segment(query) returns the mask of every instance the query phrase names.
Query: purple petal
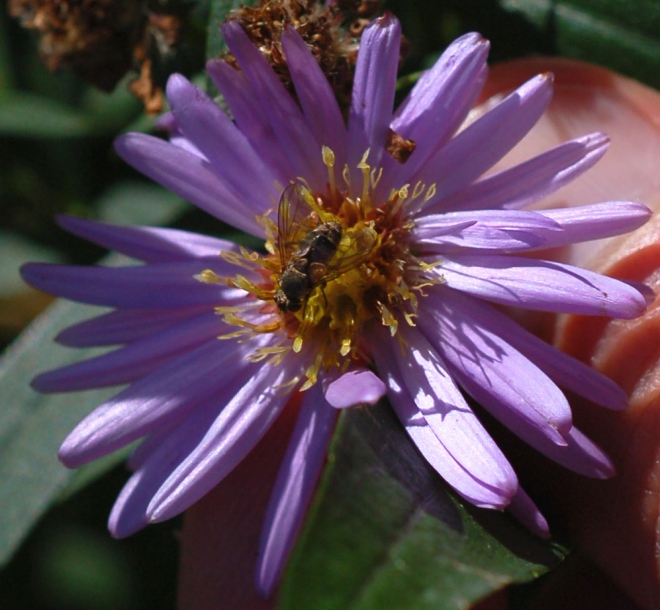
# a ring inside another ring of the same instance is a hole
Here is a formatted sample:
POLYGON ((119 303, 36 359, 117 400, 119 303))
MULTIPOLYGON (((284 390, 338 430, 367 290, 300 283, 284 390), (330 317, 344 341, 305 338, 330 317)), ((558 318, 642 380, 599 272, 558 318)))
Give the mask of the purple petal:
POLYGON ((169 134, 169 142, 174 145, 183 149, 207 161, 209 161, 202 152, 189 140, 185 138, 182 134, 178 124, 172 112, 167 112, 159 117, 155 122, 154 125, 157 129, 167 131, 169 134))
POLYGON ((600 449, 574 427, 570 427, 570 409, 563 395, 533 365, 507 345, 503 338, 508 336, 507 325, 499 326, 500 318, 494 317, 491 324, 482 324, 479 307, 470 306, 470 298, 444 290, 433 302, 432 306, 420 311, 419 324, 446 357, 462 387, 513 432, 540 452, 569 469, 593 478, 606 478, 613 475, 612 463, 600 449), (549 413, 552 417, 549 428, 536 414, 549 413), (512 365, 501 360, 512 356, 518 360, 512 365), (556 427, 563 433, 558 440, 552 433, 556 427), (462 325, 454 329, 457 320, 462 325))
MULTIPOLYGON (((116 538, 122 538, 130 536, 145 527, 148 523, 145 513, 146 504, 158 488, 158 479, 151 479, 148 483, 144 483, 145 471, 137 471, 131 476, 122 489, 116 500, 110 513, 107 526, 112 536, 116 538)), ((164 469, 168 467, 168 460, 166 459, 163 465, 164 469)), ((164 470, 160 472, 161 476, 166 476, 164 470)))
POLYGON ((166 111, 160 115, 155 119, 154 124, 155 129, 163 131, 172 132, 178 130, 178 126, 172 112, 166 111))
POLYGON ((296 91, 296 95, 303 111, 306 121, 314 132, 318 143, 330 147, 335 154, 335 167, 343 168, 346 158, 345 149, 347 140, 346 129, 342 115, 334 94, 326 77, 305 42, 293 28, 289 27, 285 29, 282 35, 282 46, 286 56, 288 69, 296 91))
POLYGON ((469 210, 501 208, 516 209, 525 207, 549 195, 575 179, 592 166, 602 157, 609 145, 609 140, 604 134, 594 133, 564 143, 530 160, 511 168, 486 177, 429 206, 427 211, 469 210))
POLYGON ((590 271, 561 263, 502 255, 458 254, 442 259, 441 265, 437 269, 447 286, 493 302, 536 310, 606 316, 629 319, 641 315, 646 309, 646 299, 638 288, 618 280, 590 271))
POLYGON ((564 436, 566 442, 565 446, 556 445, 530 428, 521 426, 518 420, 510 419, 506 421, 502 422, 514 433, 539 452, 560 465, 581 475, 597 479, 605 479, 610 478, 616 474, 613 463, 606 453, 578 429, 574 427, 564 436))
POLYGON ((427 460, 456 491, 476 506, 491 508, 504 508, 517 489, 516 477, 508 462, 478 421, 454 384, 437 353, 431 350, 421 335, 411 332, 408 341, 410 354, 401 354, 399 344, 381 345, 374 355, 380 375, 386 378, 389 389, 388 395, 393 406, 408 433, 427 460))
POLYGON ((256 366, 244 359, 255 346, 217 341, 206 344, 168 363, 130 386, 96 409, 73 430, 64 442, 60 450, 60 460, 69 467, 76 467, 110 453, 160 427, 179 421, 197 405, 211 395, 215 395, 236 378, 245 379, 256 366))
POLYGON ((425 250, 440 254, 457 252, 465 249, 510 251, 525 250, 543 245, 548 241, 548 234, 562 232, 559 224, 539 213, 532 211, 482 210, 477 215, 473 212, 451 212, 439 215, 426 215, 416 220, 413 232, 416 245, 425 250), (447 232, 447 228, 456 227, 455 231, 447 232))
POLYGON ((333 408, 342 409, 363 404, 375 404, 385 395, 387 388, 378 376, 368 369, 360 367, 356 367, 328 383, 325 389, 325 399, 333 408))
POLYGON ((173 262, 208 256, 217 256, 221 251, 236 250, 236 244, 225 240, 180 230, 148 227, 137 227, 119 226, 67 216, 60 216, 57 223, 67 231, 104 247, 145 262, 173 262))
POLYGON ((150 521, 160 522, 175 516, 198 500, 219 483, 258 443, 284 407, 291 394, 282 387, 300 374, 300 360, 292 358, 275 367, 259 366, 251 378, 246 380, 236 394, 231 398, 199 444, 164 483, 149 505, 148 514, 150 521))
POLYGON ((435 196, 426 203, 425 209, 434 211, 434 205, 472 182, 501 159, 534 125, 545 111, 552 96, 552 77, 546 74, 535 77, 508 96, 501 103, 467 127, 429 159, 419 173, 418 177, 409 181, 413 184, 419 180, 425 184, 435 183, 437 187, 435 196))
POLYGON ((167 86, 167 96, 181 133, 197 147, 211 164, 219 177, 255 215, 264 213, 272 204, 272 200, 280 195, 275 186, 276 177, 256 153, 245 136, 219 107, 199 89, 182 76, 175 74, 169 78, 167 86))
POLYGON ((126 267, 83 267, 35 263, 24 265, 20 271, 26 282, 43 291, 72 300, 95 305, 128 308, 183 307, 204 305, 215 306, 241 298, 246 293, 222 284, 206 284, 193 277, 208 268, 221 276, 231 276, 236 268, 216 257, 191 261, 126 267))
POLYGON ((145 376, 174 358, 191 350, 208 341, 217 341, 216 337, 226 330, 226 326, 215 312, 210 312, 172 327, 166 330, 106 354, 41 374, 33 380, 32 385, 39 392, 64 392, 126 384, 145 376))
POLYGON ((321 389, 318 384, 305 393, 298 418, 276 480, 262 528, 257 575, 257 588, 267 598, 278 581, 287 559, 291 551, 323 466, 337 417, 337 412, 324 401, 321 389))
POLYGON ((118 345, 132 342, 159 332, 173 325, 194 317, 208 310, 206 306, 186 308, 123 310, 113 311, 76 324, 63 330, 55 339, 60 344, 73 347, 88 347, 118 345))
MULTIPOLYGON (((154 495, 170 475, 202 440, 223 406, 214 395, 208 400, 196 407, 192 413, 181 422, 157 430, 141 443, 130 458, 129 465, 136 470, 136 476, 132 477, 122 491, 113 509, 109 525, 112 533, 117 537, 126 537, 148 524, 147 508, 154 495)), ((230 396, 237 392, 245 381, 239 377, 230 381, 223 391, 226 396, 230 396)))
MULTIPOLYGON (((452 292, 451 296, 453 311, 459 313, 467 318, 467 323, 482 328, 496 329, 498 336, 523 354, 550 377, 557 384, 607 408, 619 410, 626 408, 628 403, 627 394, 616 383, 578 360, 562 352, 528 332, 509 317, 487 303, 458 292, 452 292)), ((439 293, 438 298, 443 298, 439 293)))
POLYGON ((521 420, 521 426, 530 426, 556 443, 565 444, 562 434, 567 433, 572 424, 570 407, 563 393, 542 371, 504 340, 497 326, 472 316, 468 300, 444 288, 429 295, 419 313, 419 325, 430 341, 443 355, 450 364, 461 386, 496 417, 505 417, 500 411, 505 410, 512 418, 521 420))
POLYGON ((605 479, 610 478, 616 474, 615 468, 610 458, 592 441, 576 428, 572 428, 566 438, 568 443, 566 447, 561 447, 548 443, 542 438, 535 438, 523 439, 536 449, 554 461, 569 469, 582 475, 598 479, 605 479))
POLYGON ((299 173, 289 157, 283 154, 272 155, 272 150, 279 150, 279 142, 270 124, 269 115, 265 114, 254 91, 242 72, 235 69, 223 61, 211 60, 206 65, 208 73, 222 94, 224 100, 227 104, 236 123, 263 161, 268 164, 280 183, 286 184, 299 173))
POLYGON ((134 472, 140 469, 145 465, 167 440, 173 433, 185 426, 202 410, 214 419, 220 408, 214 395, 207 401, 210 405, 209 408, 204 408, 204 403, 196 408, 186 417, 182 421, 178 421, 159 427, 144 437, 126 460, 126 465, 128 469, 134 472))
POLYGON ((547 522, 539 510, 531 499, 520 486, 516 494, 508 507, 508 511, 518 519, 524 526, 537 535, 546 539, 550 537, 549 527, 547 522))
POLYGON ((362 34, 356 67, 349 118, 349 153, 348 164, 351 169, 355 168, 366 151, 370 149, 369 163, 373 168, 379 165, 384 148, 392 115, 400 50, 401 32, 400 22, 389 13, 373 22, 362 34))
MULTIPOLYGON (((133 534, 148 524, 147 508, 154 495, 170 475, 202 439, 207 429, 217 414, 217 408, 210 404, 200 406, 182 422, 167 430, 167 434, 159 435, 158 444, 150 447, 150 452, 143 452, 143 459, 138 468, 123 488, 114 505, 109 518, 108 527, 114 537, 123 538, 133 534)), ((217 403, 215 397, 212 402, 217 403)))
POLYGON ((219 219, 247 232, 260 237, 264 236, 264 230, 256 220, 254 213, 228 186, 216 173, 208 161, 179 147, 154 137, 136 133, 128 133, 118 137, 115 141, 115 148, 120 157, 140 172, 219 219))
POLYGON ((553 247, 604 238, 629 232, 641 226, 647 222, 652 214, 651 210, 642 204, 631 202, 604 202, 590 205, 548 210, 540 210, 539 213, 556 222, 562 227, 563 231, 551 236, 548 241, 548 246, 553 247))
POLYGON ((221 28, 228 46, 236 59, 260 106, 263 114, 270 121, 270 126, 278 141, 277 154, 289 157, 296 172, 290 179, 298 175, 304 176, 313 184, 323 185, 327 180, 327 172, 322 162, 321 151, 322 142, 318 142, 306 123, 299 108, 269 65, 259 49, 251 41, 238 22, 229 20, 221 28))
POLYGON ((405 101, 398 108, 391 127, 396 133, 417 143, 414 153, 402 166, 386 155, 383 160, 385 167, 383 175, 384 191, 406 182, 404 177, 414 174, 427 160, 430 154, 445 144, 464 120, 477 98, 483 86, 487 72, 486 60, 489 48, 489 42, 476 33, 468 33, 451 43, 432 68, 423 73, 405 101))

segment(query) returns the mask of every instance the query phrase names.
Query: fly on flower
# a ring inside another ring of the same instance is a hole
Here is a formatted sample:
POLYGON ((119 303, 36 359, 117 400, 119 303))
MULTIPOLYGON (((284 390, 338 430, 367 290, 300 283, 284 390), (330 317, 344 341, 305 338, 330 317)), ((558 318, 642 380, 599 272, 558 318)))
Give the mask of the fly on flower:
POLYGON ((314 289, 320 287, 363 263, 367 258, 374 242, 373 230, 363 229, 358 236, 355 232, 345 232, 342 224, 337 217, 323 210, 306 188, 298 184, 290 184, 283 193, 278 206, 278 247, 282 272, 278 282, 279 287, 274 296, 274 300, 283 313, 298 311, 314 289))

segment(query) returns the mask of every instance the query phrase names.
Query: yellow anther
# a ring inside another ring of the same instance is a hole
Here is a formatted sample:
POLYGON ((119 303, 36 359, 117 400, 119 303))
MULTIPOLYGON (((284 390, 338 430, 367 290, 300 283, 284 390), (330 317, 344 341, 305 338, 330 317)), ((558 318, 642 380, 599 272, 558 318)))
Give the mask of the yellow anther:
POLYGON ((383 173, 383 169, 384 168, 380 167, 376 170, 376 169, 372 170, 370 175, 371 183, 371 188, 374 189, 376 188, 382 177, 383 173))
POLYGON ((369 196, 371 183, 370 176, 371 168, 367 161, 368 157, 370 153, 370 149, 367 149, 357 166, 361 171, 363 175, 363 187, 361 197, 362 205, 369 206, 370 200, 369 196))
POLYGON ((334 196, 336 192, 335 176, 334 172, 335 156, 334 152, 328 147, 324 145, 322 147, 322 153, 323 163, 326 165, 328 173, 328 179, 330 195, 334 196))
POLYGON ((425 184, 420 181, 418 181, 415 185, 411 199, 412 200, 414 200, 421 196, 425 189, 425 184))
POLYGON ((221 282, 223 279, 211 270, 207 269, 200 273, 193 276, 193 278, 203 283, 210 284, 221 282))
POLYGON ((351 349, 351 339, 349 338, 345 338, 344 340, 343 338, 341 345, 340 354, 344 357, 348 355, 350 353, 351 349))

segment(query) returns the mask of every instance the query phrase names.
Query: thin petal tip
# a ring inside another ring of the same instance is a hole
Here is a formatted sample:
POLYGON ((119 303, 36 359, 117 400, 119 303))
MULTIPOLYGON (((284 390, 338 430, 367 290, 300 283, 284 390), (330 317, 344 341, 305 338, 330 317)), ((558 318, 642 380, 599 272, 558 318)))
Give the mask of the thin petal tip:
POLYGON ((166 95, 170 102, 178 97, 182 93, 188 92, 193 86, 184 76, 178 73, 172 73, 167 81, 166 88, 166 95))
POLYGON ((74 445, 73 447, 67 438, 63 443, 58 452, 58 459, 66 468, 75 469, 84 464, 84 461, 80 459, 74 445))

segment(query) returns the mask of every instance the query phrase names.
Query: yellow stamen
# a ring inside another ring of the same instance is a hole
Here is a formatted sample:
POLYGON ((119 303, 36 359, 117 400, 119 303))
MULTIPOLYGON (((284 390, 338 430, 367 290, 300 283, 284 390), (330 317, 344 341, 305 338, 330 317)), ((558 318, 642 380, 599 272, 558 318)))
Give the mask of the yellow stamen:
POLYGON ((207 269, 202 271, 202 272, 192 277, 197 280, 203 283, 210 284, 218 283, 224 280, 214 272, 211 270, 207 269))
POLYGON ((334 196, 336 192, 335 176, 334 172, 335 156, 333 151, 328 147, 324 145, 322 148, 322 155, 323 161, 327 168, 328 172, 329 189, 331 196, 334 196))
POLYGON ((361 160, 356 167, 362 171, 363 177, 363 187, 361 197, 361 203, 366 206, 368 206, 370 201, 369 195, 370 189, 371 184, 370 175, 371 168, 367 162, 368 157, 371 149, 367 149, 364 154, 361 160))

